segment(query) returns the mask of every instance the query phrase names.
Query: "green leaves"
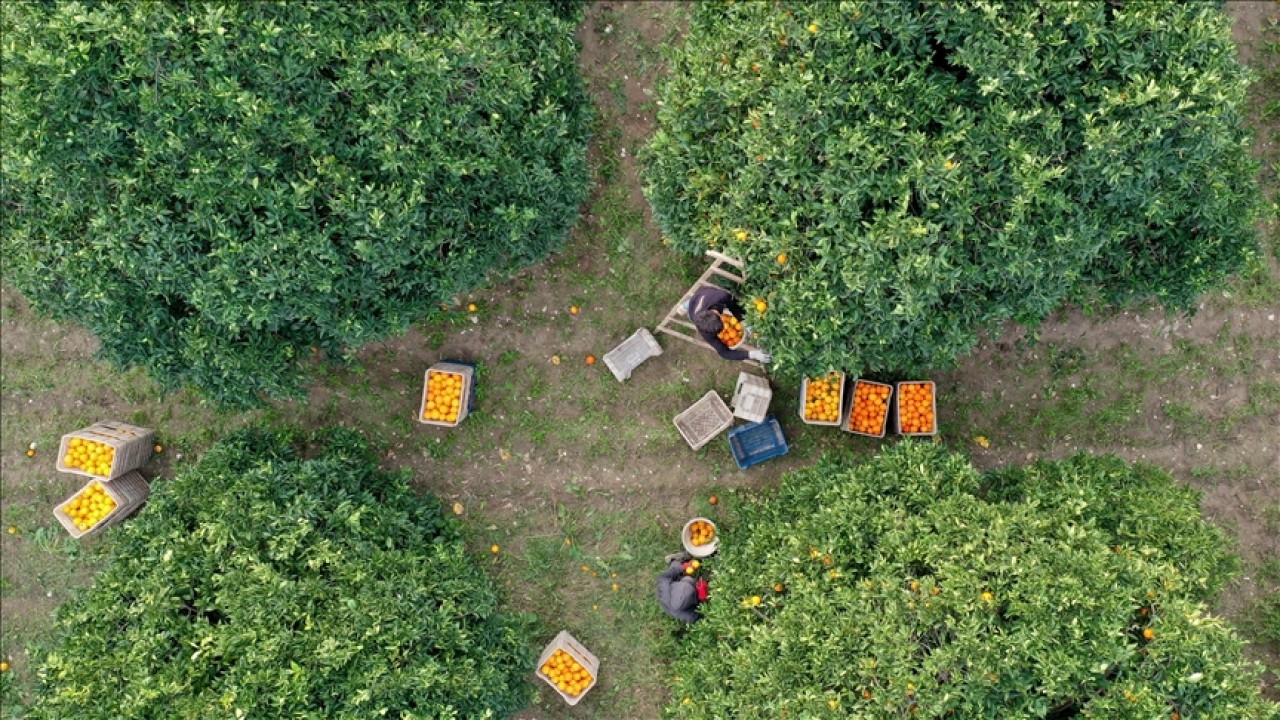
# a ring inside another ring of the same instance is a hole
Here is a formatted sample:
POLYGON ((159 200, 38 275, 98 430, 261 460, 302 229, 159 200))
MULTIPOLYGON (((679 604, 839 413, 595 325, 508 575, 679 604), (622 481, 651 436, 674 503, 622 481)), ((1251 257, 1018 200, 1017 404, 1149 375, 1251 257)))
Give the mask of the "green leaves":
POLYGON ((1191 309, 1196 296, 1242 266, 1255 246, 1253 223, 1257 194, 1241 109, 1249 74, 1236 60, 1226 17, 1209 4, 1032 4, 910 3, 893 13, 869 3, 706 3, 697 5, 685 43, 673 52, 671 75, 661 88, 657 130, 645 154, 645 189, 661 226, 675 248, 696 255, 711 247, 747 260, 749 294, 767 299, 769 311, 751 322, 781 369, 811 375, 831 369, 914 373, 950 364, 973 346, 978 333, 1011 320, 1034 327, 1063 302, 1093 296, 1120 304, 1154 300, 1174 309, 1191 309), (785 250, 791 262, 780 268, 774 257, 785 250), (741 227, 751 234, 743 243, 732 232, 741 227))
POLYGON ((498 589, 463 547, 455 520, 444 515, 437 500, 415 496, 401 474, 381 472, 365 441, 351 431, 328 430, 307 441, 252 428, 227 437, 180 477, 157 487, 147 507, 120 529, 113 555, 92 586, 59 610, 57 642, 39 664, 40 688, 33 718, 165 718, 260 717, 364 718, 392 710, 391 717, 504 717, 529 702, 525 673, 531 662, 528 619, 498 611, 498 589))
POLYGON ((1238 567, 1221 532, 1200 519, 1197 496, 1158 470, 1085 455, 981 476, 965 459, 931 443, 903 442, 857 465, 847 456, 826 456, 815 466, 786 476, 776 495, 740 508, 737 526, 722 528, 723 549, 704 565, 713 572, 712 596, 674 666, 676 685, 666 714, 675 718, 768 717, 996 717, 1027 720, 1076 713, 1083 717, 1269 717, 1280 709, 1259 699, 1257 667, 1241 659, 1240 642, 1228 625, 1204 615, 1200 602, 1212 597, 1238 567), (742 600, 761 596, 759 606, 742 600))
POLYGON ((80 3, 6 4, 0 129, 5 140, 0 203, 4 204, 6 275, 40 310, 84 324, 101 339, 103 355, 122 366, 142 365, 167 386, 191 385, 225 404, 251 403, 264 395, 297 395, 305 378, 300 361, 313 345, 337 354, 400 331, 443 300, 539 260, 562 244, 588 188, 585 152, 591 109, 577 72, 574 17, 581 4, 435 3, 406 5, 254 3, 188 8, 131 2, 87 8, 80 3))

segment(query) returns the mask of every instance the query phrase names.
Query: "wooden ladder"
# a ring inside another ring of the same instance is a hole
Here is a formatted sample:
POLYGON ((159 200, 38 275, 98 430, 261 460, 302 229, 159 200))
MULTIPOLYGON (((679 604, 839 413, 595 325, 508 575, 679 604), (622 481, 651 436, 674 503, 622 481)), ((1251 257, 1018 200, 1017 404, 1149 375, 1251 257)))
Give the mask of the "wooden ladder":
MULTIPOLYGON (((663 333, 701 347, 714 351, 713 347, 701 338, 696 327, 687 316, 682 305, 701 289, 707 287, 725 288, 711 280, 717 276, 742 285, 745 281, 744 263, 740 260, 727 256, 715 251, 707 250, 706 255, 712 259, 711 265, 692 286, 673 306, 655 330, 655 334, 663 333), (736 273, 725 267, 736 269, 736 273)), ((745 341, 734 349, 748 351, 758 349, 745 341)), ((760 368, 760 363, 752 360, 743 361, 760 368)))

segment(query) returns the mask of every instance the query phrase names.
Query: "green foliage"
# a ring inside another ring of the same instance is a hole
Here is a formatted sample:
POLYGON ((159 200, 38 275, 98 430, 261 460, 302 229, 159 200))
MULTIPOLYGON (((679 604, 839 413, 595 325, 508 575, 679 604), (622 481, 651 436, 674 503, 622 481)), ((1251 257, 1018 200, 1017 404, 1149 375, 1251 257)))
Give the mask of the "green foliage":
POLYGON ((703 620, 694 626, 675 664, 676 685, 667 715, 678 718, 1000 718, 1004 720, 1077 717, 1114 720, 1164 718, 1265 718, 1279 709, 1259 699, 1258 669, 1241 660, 1240 642, 1228 626, 1204 613, 1201 603, 1214 595, 1238 567, 1221 532, 1200 519, 1197 495, 1153 468, 1130 468, 1117 458, 1084 456, 981 476, 965 459, 934 444, 905 441, 858 465, 839 455, 785 477, 776 496, 740 507, 737 525, 724 528, 720 553, 703 564, 712 574, 712 594, 703 620))
POLYGON ((39 665, 40 687, 32 718, 350 718, 504 718, 527 703, 530 693, 525 674, 535 661, 528 648, 529 619, 501 612, 496 584, 465 550, 455 520, 444 515, 437 500, 413 495, 403 474, 382 472, 364 440, 350 431, 327 431, 305 446, 282 433, 251 430, 236 433, 207 452, 198 464, 173 481, 160 484, 142 512, 115 531, 116 549, 92 586, 59 610, 56 643, 39 665))
POLYGON ((585 152, 592 111, 576 66, 575 29, 582 3, 427 2, 417 3, 159 3, 135 1, 113 3, 3 3, 3 185, 0 191, 6 276, 42 311, 82 323, 101 340, 103 356, 122 366, 141 365, 167 386, 190 385, 225 403, 299 393, 311 346, 335 356, 398 331, 446 298, 541 259, 562 244, 589 186, 585 152))
POLYGON ((1034 327, 1066 300, 1157 301, 1171 308, 1190 308, 1198 294, 1236 270, 1257 251, 1253 218, 1259 202, 1241 107, 1250 75, 1236 60, 1227 19, 1214 3, 1038 3, 908 2, 892 6, 845 1, 800 3, 698 3, 685 44, 672 53, 670 78, 661 86, 658 130, 646 151, 646 192, 671 246, 694 255, 712 247, 746 259, 749 294, 768 300, 767 314, 749 319, 780 367, 811 374, 831 369, 913 372, 949 364, 972 347, 979 332, 1011 320, 1034 327))

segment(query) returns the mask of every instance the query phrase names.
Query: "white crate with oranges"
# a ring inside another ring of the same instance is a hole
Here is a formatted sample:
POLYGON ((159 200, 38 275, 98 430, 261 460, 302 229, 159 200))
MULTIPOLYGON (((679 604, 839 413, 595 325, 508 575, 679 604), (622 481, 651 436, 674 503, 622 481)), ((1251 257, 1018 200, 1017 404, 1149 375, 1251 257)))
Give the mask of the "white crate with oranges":
POLYGON ((538 662, 537 675, 554 688, 569 705, 576 705, 597 682, 599 664, 599 660, 566 631, 561 631, 544 650, 538 662))
POLYGON ((470 401, 474 376, 474 367, 460 363, 440 362, 428 369, 425 375, 422 399, 417 420, 422 423, 452 427, 458 425, 467 415, 470 409, 470 401))
POLYGON ((837 426, 841 424, 844 408, 844 394, 845 374, 841 372, 830 372, 823 376, 803 379, 801 390, 801 405, 799 411, 801 419, 808 424, 837 426))

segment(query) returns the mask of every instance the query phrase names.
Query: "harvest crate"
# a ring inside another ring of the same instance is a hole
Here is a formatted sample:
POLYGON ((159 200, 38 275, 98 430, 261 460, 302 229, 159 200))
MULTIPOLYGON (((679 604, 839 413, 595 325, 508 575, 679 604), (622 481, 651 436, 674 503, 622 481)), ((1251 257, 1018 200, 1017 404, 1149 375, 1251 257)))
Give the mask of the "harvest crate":
POLYGON ((740 373, 731 403, 734 416, 755 423, 762 422, 767 414, 772 394, 768 379, 747 373, 740 373))
POLYGON ((109 526, 117 523, 138 509, 146 500, 150 492, 149 485, 139 472, 134 471, 108 481, 95 479, 88 482, 71 496, 54 508, 54 515, 72 537, 77 539, 94 534, 109 526), (65 510, 69 504, 95 482, 100 482, 107 495, 115 501, 116 507, 95 525, 85 530, 78 528, 65 510))
POLYGON ((716 435, 732 426, 734 419, 733 415, 718 394, 714 390, 709 392, 698 401, 674 418, 674 423, 681 435, 695 451, 700 449, 716 435))
POLYGON ((864 379, 857 379, 853 384, 849 402, 849 409, 842 426, 845 431, 854 434, 868 437, 881 438, 885 437, 889 426, 890 416, 894 408, 893 404, 895 396, 893 385, 864 379), (877 434, 862 432, 851 427, 854 419, 854 414, 857 404, 857 390, 859 385, 867 385, 880 388, 887 388, 889 393, 884 414, 881 423, 881 432, 877 434))
POLYGON ((715 553, 718 549, 719 531, 715 523, 704 517, 696 517, 689 520, 682 528, 681 539, 684 549, 692 556, 698 558, 705 558, 715 553), (699 546, 692 543, 692 527, 694 523, 699 521, 711 524, 714 534, 712 540, 707 544, 699 546))
POLYGON ((766 420, 730 430, 728 437, 731 451, 739 468, 746 469, 770 459, 784 455, 788 452, 789 447, 779 423, 774 416, 769 416, 766 420))
POLYGON ((936 436, 938 432, 937 403, 936 386, 933 381, 903 381, 896 384, 893 406, 891 410, 894 420, 895 432, 901 435, 910 436, 936 436), (933 423, 931 431, 927 432, 903 432, 901 426, 901 409, 900 405, 903 385, 924 384, 929 386, 931 399, 933 423))
POLYGON ((647 329, 641 327, 631 336, 604 356, 603 360, 618 381, 622 382, 628 379, 634 370, 647 359, 662 354, 662 350, 657 341, 647 329))
POLYGON ((474 403, 475 387, 474 378, 475 368, 474 364, 453 360, 447 360, 432 365, 424 374, 424 381, 420 407, 416 417, 419 423, 449 427, 455 427, 463 421, 473 408, 474 403), (461 375, 463 379, 462 392, 462 399, 457 420, 453 422, 425 419, 427 401, 428 380, 432 372, 441 372, 461 375))
POLYGON ((117 422, 107 421, 97 423, 89 427, 62 436, 59 452, 56 461, 56 469, 61 472, 103 479, 112 479, 141 467, 147 463, 153 453, 155 434, 153 430, 117 422), (73 437, 104 444, 114 449, 114 459, 107 475, 98 475, 79 468, 74 468, 66 464, 70 443, 73 437))
POLYGON ((568 705, 572 706, 577 704, 598 682, 599 659, 589 651, 567 631, 561 631, 544 649, 540 656, 535 669, 536 674, 561 696, 568 705), (590 684, 580 693, 576 697, 567 694, 560 690, 549 677, 542 672, 542 668, 550 658, 558 650, 563 650, 588 671, 592 678, 590 684))
POLYGON ((838 393, 840 404, 837 413, 837 417, 834 421, 810 420, 805 417, 805 407, 810 378, 805 377, 802 382, 800 393, 800 401, 798 413, 802 421, 811 425, 838 426, 842 424, 846 406, 845 394, 846 374, 842 372, 837 372, 839 380, 838 393))

